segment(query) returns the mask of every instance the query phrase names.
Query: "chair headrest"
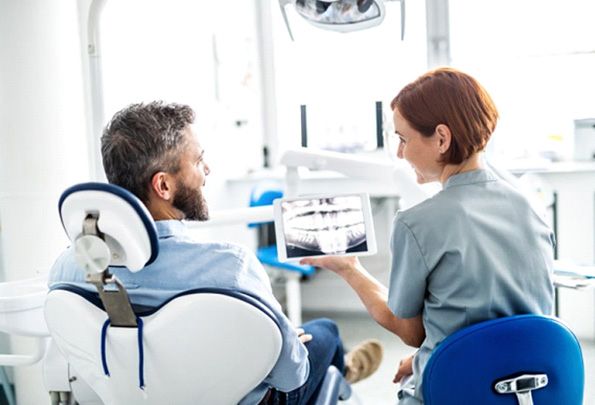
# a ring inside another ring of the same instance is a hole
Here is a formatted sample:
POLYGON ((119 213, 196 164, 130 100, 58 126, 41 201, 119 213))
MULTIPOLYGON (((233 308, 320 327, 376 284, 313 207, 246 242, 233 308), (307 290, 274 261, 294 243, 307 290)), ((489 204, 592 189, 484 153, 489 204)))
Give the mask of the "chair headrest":
POLYGON ((140 270, 155 260, 158 254, 158 241, 156 228, 153 219, 145 206, 138 198, 128 191, 118 186, 111 184, 90 182, 75 185, 65 190, 59 200, 59 213, 64 228, 70 240, 74 243, 83 236, 83 222, 90 213, 98 216, 97 227, 105 236, 105 242, 110 252, 110 260, 108 264, 112 266, 124 266, 135 272, 140 270))

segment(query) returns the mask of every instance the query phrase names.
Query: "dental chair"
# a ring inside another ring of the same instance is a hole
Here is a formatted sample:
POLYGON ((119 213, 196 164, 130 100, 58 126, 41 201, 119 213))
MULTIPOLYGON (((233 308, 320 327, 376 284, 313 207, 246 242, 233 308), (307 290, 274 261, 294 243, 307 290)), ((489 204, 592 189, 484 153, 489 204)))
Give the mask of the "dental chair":
POLYGON ((578 340, 568 328, 555 318, 533 315, 519 315, 482 322, 463 329, 446 338, 433 352, 424 370, 422 388, 425 405, 452 405, 471 404, 494 405, 583 405, 584 371, 582 353, 578 340))
MULTIPOLYGON (((155 225, 144 205, 128 191, 113 185, 98 183, 85 183, 68 188, 60 199, 59 208, 63 226, 72 242, 77 260, 89 284, 86 288, 69 284, 54 286, 46 298, 45 316, 54 349, 44 369, 68 374, 59 382, 55 377, 48 385, 53 403, 134 404, 236 404, 268 375, 277 361, 282 346, 282 337, 275 315, 259 299, 245 292, 211 288, 201 288, 182 292, 155 309, 131 305, 125 287, 109 271, 108 266, 124 266, 136 273, 156 259, 159 250, 155 225), (77 396, 77 387, 85 395, 77 396), (71 390, 76 398, 69 396, 71 390)), ((350 388, 335 367, 328 370, 317 405, 336 404, 339 397, 349 398, 350 388)))

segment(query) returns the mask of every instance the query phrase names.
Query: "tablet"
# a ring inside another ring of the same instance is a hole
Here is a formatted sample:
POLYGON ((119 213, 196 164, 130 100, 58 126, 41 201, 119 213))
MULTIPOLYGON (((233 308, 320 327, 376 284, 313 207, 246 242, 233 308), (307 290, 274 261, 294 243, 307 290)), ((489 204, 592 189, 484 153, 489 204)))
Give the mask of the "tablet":
POLYGON ((282 198, 274 201, 274 217, 278 257, 280 261, 296 261, 302 258, 326 255, 370 255, 376 253, 376 243, 370 205, 369 195, 363 193, 358 194, 330 195, 321 195, 293 198, 282 198))

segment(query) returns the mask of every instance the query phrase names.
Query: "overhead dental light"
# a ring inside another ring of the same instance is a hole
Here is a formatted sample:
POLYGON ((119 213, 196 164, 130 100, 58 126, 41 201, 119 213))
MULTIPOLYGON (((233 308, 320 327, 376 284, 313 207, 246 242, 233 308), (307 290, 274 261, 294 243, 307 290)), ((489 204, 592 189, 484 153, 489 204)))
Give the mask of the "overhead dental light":
MULTIPOLYGON (((385 12, 384 1, 396 1, 394 0, 279 0, 281 11, 291 39, 293 40, 293 36, 286 13, 286 6, 290 4, 294 5, 296 12, 314 26, 319 28, 341 32, 348 32, 365 29, 376 26, 382 22, 385 16, 385 12)), ((400 1, 401 9, 401 39, 404 39, 405 0, 396 0, 400 1)))

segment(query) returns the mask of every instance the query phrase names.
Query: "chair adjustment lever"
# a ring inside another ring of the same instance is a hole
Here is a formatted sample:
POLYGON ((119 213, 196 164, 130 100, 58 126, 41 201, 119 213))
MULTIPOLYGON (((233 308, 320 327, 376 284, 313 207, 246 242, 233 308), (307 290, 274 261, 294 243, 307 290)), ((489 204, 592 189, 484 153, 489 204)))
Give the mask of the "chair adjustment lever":
POLYGON ((546 374, 525 374, 517 377, 496 382, 494 386, 495 391, 499 394, 509 394, 513 393, 516 395, 519 405, 533 405, 533 402, 531 392, 544 387, 548 385, 548 378, 546 374))

